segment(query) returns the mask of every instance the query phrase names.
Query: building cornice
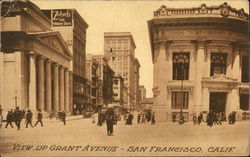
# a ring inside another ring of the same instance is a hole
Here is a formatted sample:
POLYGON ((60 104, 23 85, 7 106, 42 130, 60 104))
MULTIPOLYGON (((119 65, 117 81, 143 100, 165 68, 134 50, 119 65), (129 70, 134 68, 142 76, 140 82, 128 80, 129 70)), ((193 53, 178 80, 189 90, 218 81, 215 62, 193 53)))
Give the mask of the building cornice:
POLYGON ((239 19, 244 21, 248 21, 248 14, 245 13, 243 8, 238 10, 229 6, 226 2, 218 6, 211 6, 209 7, 205 5, 207 4, 203 4, 199 7, 189 8, 168 8, 164 5, 161 6, 158 10, 154 11, 154 19, 168 18, 172 18, 191 17, 217 17, 232 18, 239 19))

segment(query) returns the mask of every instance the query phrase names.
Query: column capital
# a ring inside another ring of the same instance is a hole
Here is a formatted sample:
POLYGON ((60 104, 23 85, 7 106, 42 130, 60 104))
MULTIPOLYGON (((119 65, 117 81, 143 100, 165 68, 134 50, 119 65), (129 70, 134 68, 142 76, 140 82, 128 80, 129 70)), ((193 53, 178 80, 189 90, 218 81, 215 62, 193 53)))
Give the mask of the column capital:
POLYGON ((64 66, 59 64, 59 68, 61 69, 65 69, 65 67, 64 66))
POLYGON ((46 60, 46 57, 41 55, 37 55, 39 56, 39 59, 44 60, 46 60))
POLYGON ((39 54, 33 51, 31 51, 27 53, 28 55, 33 56, 37 56, 39 54))
POLYGON ((45 58, 45 62, 48 63, 52 63, 52 60, 48 59, 50 58, 45 58))
POLYGON ((56 62, 51 62, 51 64, 55 67, 59 67, 60 65, 56 62))

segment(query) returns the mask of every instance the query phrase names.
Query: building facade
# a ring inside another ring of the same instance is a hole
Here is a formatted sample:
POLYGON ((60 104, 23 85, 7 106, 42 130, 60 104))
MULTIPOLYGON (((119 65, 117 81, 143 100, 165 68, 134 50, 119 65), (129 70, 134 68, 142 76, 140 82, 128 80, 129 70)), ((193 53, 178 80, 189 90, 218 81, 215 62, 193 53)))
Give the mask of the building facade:
POLYGON ((128 90, 129 95, 128 98, 127 103, 128 101, 128 105, 127 107, 133 106, 135 103, 135 61, 134 63, 135 57, 135 50, 136 46, 133 38, 131 33, 127 32, 105 32, 104 35, 104 54, 108 61, 108 63, 115 73, 117 75, 121 75, 124 79, 124 83, 128 90))
POLYGON ((143 102, 146 98, 146 87, 145 89, 144 85, 140 85, 139 87, 140 95, 140 102, 143 102))
POLYGON ((99 75, 100 73, 98 72, 99 66, 98 61, 92 59, 93 54, 86 54, 86 62, 85 60, 86 66, 86 77, 91 83, 91 102, 92 108, 97 108, 100 103, 102 100, 100 95, 98 95, 102 93, 102 80, 101 80, 99 75))
POLYGON ((101 106, 106 105, 113 102, 113 78, 115 73, 114 72, 110 67, 106 58, 102 55, 93 55, 92 57, 92 61, 96 62, 98 64, 97 73, 97 77, 98 75, 100 79, 98 80, 101 80, 97 82, 98 84, 98 91, 96 91, 97 93, 98 98, 97 104, 101 106))
POLYGON ((12 2, 3 2, 1 5, 1 40, 0 65, 0 103, 5 113, 11 109, 18 107, 21 109, 29 109, 35 113, 39 109, 46 113, 62 111, 66 111, 70 115, 70 92, 69 88, 70 66, 70 62, 72 58, 70 51, 59 32, 51 30, 51 25, 50 21, 41 11, 36 5, 29 1, 15 1, 15 7, 9 8, 12 2))
POLYGON ((117 104, 119 106, 124 106, 124 99, 123 95, 124 97, 123 91, 124 93, 124 79, 120 76, 114 76, 113 79, 113 103, 117 104))
POLYGON ((247 27, 248 23, 248 16, 243 9, 238 10, 225 3, 218 6, 209 7, 204 4, 196 8, 191 8, 175 9, 162 6, 154 12, 154 18, 148 22, 149 33, 151 45, 152 59, 154 65, 153 76, 153 110, 156 115, 156 121, 161 122, 170 121, 173 114, 176 114, 178 118, 182 111, 186 120, 191 120, 194 113, 202 112, 206 114, 211 110, 215 112, 223 112, 227 115, 233 111, 237 113, 237 119, 240 119, 243 111, 249 110, 249 73, 248 33, 247 27))
POLYGON ((134 109, 138 110, 139 109, 140 101, 140 95, 139 86, 140 74, 139 72, 140 68, 140 64, 138 59, 136 58, 135 57, 134 63, 134 67, 135 69, 134 74, 134 78, 135 84, 134 82, 135 88, 135 94, 134 92, 135 98, 135 104, 134 109))
POLYGON ((85 67, 86 53, 86 32, 88 25, 86 22, 79 14, 75 9, 53 9, 51 10, 42 10, 45 15, 50 19, 52 29, 61 33, 63 37, 67 44, 73 58, 70 64, 70 68, 72 72, 70 79, 71 83, 70 85, 71 97, 70 101, 73 112, 73 114, 81 114, 86 107, 90 105, 88 99, 88 91, 87 91, 89 83, 85 76, 86 71, 85 67))

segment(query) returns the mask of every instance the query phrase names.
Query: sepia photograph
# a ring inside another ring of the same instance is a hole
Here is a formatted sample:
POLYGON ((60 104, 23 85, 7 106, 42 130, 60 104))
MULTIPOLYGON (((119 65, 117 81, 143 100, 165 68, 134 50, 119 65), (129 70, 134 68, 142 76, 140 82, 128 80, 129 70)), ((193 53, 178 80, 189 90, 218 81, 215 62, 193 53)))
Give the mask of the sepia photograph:
POLYGON ((250 111, 249 96, 250 89, 249 74, 249 1, 242 0, 118 0, 1 0, 0 73, 0 157, 16 157, 121 156, 250 156, 250 111))

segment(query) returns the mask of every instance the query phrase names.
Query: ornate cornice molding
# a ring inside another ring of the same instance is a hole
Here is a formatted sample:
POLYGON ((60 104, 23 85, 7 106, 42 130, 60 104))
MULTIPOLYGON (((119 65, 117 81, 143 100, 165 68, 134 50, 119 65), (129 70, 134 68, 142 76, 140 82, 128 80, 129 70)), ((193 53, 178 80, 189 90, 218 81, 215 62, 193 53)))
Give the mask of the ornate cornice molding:
POLYGON ((164 18, 170 18, 187 17, 203 17, 208 16, 221 17, 234 18, 239 19, 244 21, 248 21, 248 14, 245 13, 243 9, 240 9, 238 10, 229 6, 226 2, 218 6, 215 6, 207 7, 206 4, 202 4, 200 7, 188 8, 168 8, 164 5, 161 6, 158 10, 154 11, 154 17, 155 19, 164 18))

